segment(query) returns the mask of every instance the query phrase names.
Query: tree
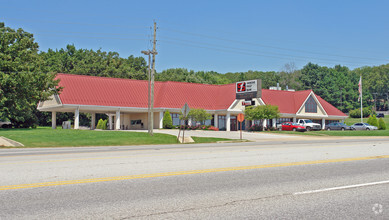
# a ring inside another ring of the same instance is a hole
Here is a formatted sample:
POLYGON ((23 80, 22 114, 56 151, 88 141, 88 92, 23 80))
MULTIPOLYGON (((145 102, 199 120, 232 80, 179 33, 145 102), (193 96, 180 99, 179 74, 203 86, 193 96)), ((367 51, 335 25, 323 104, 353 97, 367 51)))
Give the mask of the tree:
POLYGON ((200 122, 202 124, 204 124, 206 120, 208 120, 212 119, 212 115, 208 113, 203 109, 191 109, 189 112, 188 117, 194 121, 195 123, 200 122))
POLYGON ((279 106, 267 105, 258 105, 260 106, 252 107, 253 106, 246 107, 245 112, 245 116, 247 120, 253 120, 272 119, 276 119, 280 117, 280 113, 278 107, 279 106))
POLYGON ((381 130, 386 130, 386 125, 384 120, 382 119, 384 118, 380 118, 378 121, 378 129, 381 130))
POLYGON ((173 128, 172 118, 169 112, 170 111, 165 111, 163 119, 163 128, 169 129, 173 128))
POLYGON ((378 127, 378 123, 377 119, 375 115, 371 116, 370 116, 367 121, 368 124, 378 127))
POLYGON ((39 54, 41 58, 47 62, 44 68, 46 72, 66 73, 97 76, 120 78, 126 78, 142 80, 147 78, 146 75, 147 63, 143 57, 135 57, 131 55, 127 59, 120 57, 117 52, 105 52, 100 49, 96 51, 85 49, 78 49, 73 45, 67 45, 65 49, 55 50, 50 49, 46 52, 42 52, 39 54))
POLYGON ((54 74, 41 73, 41 67, 44 63, 38 54, 38 45, 34 40, 33 35, 21 29, 16 30, 6 27, 4 23, 0 23, 0 117, 8 119, 11 121, 14 127, 33 127, 37 122, 37 118, 34 113, 38 102, 46 100, 52 95, 58 92, 57 86, 58 82, 54 80, 55 76, 54 74))

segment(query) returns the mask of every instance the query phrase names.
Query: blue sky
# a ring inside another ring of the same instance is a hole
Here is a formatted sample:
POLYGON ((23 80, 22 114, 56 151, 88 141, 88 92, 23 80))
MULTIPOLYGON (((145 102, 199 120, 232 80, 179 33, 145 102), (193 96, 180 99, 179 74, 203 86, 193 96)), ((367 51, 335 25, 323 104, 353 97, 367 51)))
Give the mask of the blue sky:
POLYGON ((389 63, 389 12, 389 1, 332 0, 322 1, 281 0, 267 1, 227 1, 205 1, 201 0, 191 1, 98 1, 48 1, 0 0, 0 21, 13 28, 21 28, 33 34, 42 51, 64 48, 68 44, 73 44, 79 48, 118 52, 121 57, 142 56, 141 50, 151 49, 151 27, 155 19, 158 27, 156 67, 158 71, 179 67, 196 70, 215 71, 222 73, 231 72, 241 72, 250 70, 271 71, 281 71, 286 63, 294 63, 297 68, 301 68, 309 62, 331 67, 337 64, 345 65, 352 69, 363 66, 374 66, 389 63))

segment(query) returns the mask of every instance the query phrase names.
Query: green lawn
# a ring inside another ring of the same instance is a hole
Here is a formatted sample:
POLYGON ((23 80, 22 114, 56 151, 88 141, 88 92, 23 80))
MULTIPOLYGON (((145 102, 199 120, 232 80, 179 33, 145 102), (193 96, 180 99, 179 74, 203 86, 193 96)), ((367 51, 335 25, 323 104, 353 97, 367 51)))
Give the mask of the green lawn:
MULTIPOLYGON (((84 146, 108 146, 131 145, 140 145, 163 144, 177 144, 177 138, 171 135, 154 133, 154 136, 150 136, 145 132, 106 131, 80 130, 74 130, 52 129, 48 127, 39 127, 35 129, 0 129, 0 135, 19 142, 25 145, 25 147, 64 147, 69 146, 73 147, 84 146)), ((202 143, 208 143, 220 141, 219 139, 201 138, 197 137, 195 142, 202 143)))
MULTIPOLYGON (((361 122, 361 119, 359 118, 349 118, 351 117, 347 118, 345 121, 345 124, 350 125, 354 125, 352 124, 357 123, 361 122)), ((385 115, 385 117, 383 118, 385 122, 387 129, 389 129, 389 115, 385 115)), ((368 119, 369 118, 363 118, 363 122, 365 122, 366 123, 368 119)))

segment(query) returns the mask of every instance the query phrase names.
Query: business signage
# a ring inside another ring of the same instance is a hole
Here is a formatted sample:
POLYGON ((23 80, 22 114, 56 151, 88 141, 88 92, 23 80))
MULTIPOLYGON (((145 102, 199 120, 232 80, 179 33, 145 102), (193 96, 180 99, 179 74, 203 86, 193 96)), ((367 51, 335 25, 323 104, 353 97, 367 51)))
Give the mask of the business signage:
POLYGON ((242 105, 245 106, 251 106, 252 105, 252 101, 250 100, 248 101, 242 101, 242 105))
POLYGON ((236 99, 243 99, 248 100, 254 98, 261 98, 261 89, 262 91, 261 84, 261 80, 259 79, 255 79, 257 80, 250 80, 246 81, 236 82, 236 99))
POLYGON ((257 90, 257 80, 249 80, 251 81, 247 81, 237 82, 236 85, 236 93, 241 93, 252 92, 256 92, 257 90))

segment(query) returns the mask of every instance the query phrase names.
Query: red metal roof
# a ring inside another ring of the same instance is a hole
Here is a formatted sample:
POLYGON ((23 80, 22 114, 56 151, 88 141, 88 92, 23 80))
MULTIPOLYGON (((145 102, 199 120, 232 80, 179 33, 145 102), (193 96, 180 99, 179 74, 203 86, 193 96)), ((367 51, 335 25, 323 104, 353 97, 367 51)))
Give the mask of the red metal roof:
MULTIPOLYGON (((67 74, 58 74, 56 78, 60 79, 59 86, 63 87, 63 90, 59 96, 63 104, 106 106, 124 107, 147 108, 147 103, 148 97, 147 93, 148 89, 148 82, 143 80, 135 80, 90 76, 67 74)), ((228 109, 235 99, 235 84, 219 85, 213 85, 192 83, 176 82, 169 81, 165 82, 155 81, 155 97, 154 108, 181 108, 187 102, 190 108, 202 108, 208 110, 224 110, 228 109)), ((295 114, 299 109, 311 92, 310 90, 294 92, 288 91, 272 90, 262 89, 262 98, 265 104, 278 105, 281 113, 286 113, 295 114)), ((335 115, 344 116, 346 115, 318 96, 317 97, 321 104, 329 115, 335 115)))

